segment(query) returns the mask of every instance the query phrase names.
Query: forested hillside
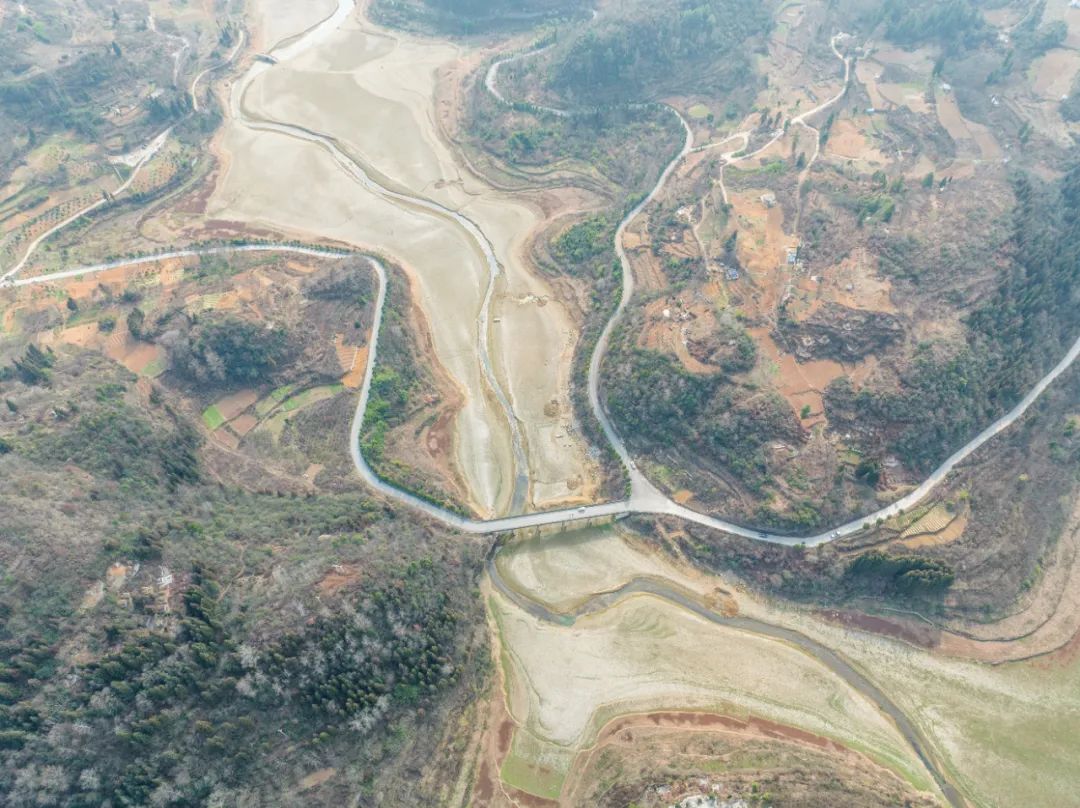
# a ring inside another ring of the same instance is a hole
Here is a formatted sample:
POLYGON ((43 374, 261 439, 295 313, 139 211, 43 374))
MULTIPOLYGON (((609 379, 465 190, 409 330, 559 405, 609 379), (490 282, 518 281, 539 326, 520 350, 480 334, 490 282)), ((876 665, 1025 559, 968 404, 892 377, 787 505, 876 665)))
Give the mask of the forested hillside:
MULTIPOLYGON (((472 630, 481 609, 473 590, 483 548, 458 541, 358 493, 301 497, 238 490, 215 482, 219 470, 204 453, 199 434, 167 401, 169 391, 136 389, 132 375, 93 353, 37 351, 16 360, 40 371, 30 376, 6 373, 0 431, 0 470, 9 483, 0 506, 0 790, 0 803, 8 806, 209 805, 341 805, 348 795, 383 792, 393 804, 414 804, 425 799, 414 761, 453 766, 451 759, 434 754, 447 704, 461 705, 481 679, 476 669, 485 654, 472 630)), ((339 424, 343 447, 348 423, 339 424)))
POLYGON ((722 87, 728 89, 753 79, 749 58, 756 39, 770 28, 770 17, 761 4, 750 0, 681 0, 663 3, 628 3, 603 13, 580 36, 569 31, 554 58, 550 78, 552 87, 584 103, 623 100, 643 100, 642 95, 691 88, 698 94, 722 87))
POLYGON ((948 44, 953 47, 959 43, 966 45, 974 44, 990 35, 988 27, 978 9, 968 0, 885 0, 882 9, 885 37, 903 47, 912 47, 926 43, 948 44))
POLYGON ((390 24, 408 28, 419 28, 459 34, 471 34, 493 30, 526 28, 544 21, 585 15, 592 4, 590 0, 375 0, 372 11, 375 18, 390 24))

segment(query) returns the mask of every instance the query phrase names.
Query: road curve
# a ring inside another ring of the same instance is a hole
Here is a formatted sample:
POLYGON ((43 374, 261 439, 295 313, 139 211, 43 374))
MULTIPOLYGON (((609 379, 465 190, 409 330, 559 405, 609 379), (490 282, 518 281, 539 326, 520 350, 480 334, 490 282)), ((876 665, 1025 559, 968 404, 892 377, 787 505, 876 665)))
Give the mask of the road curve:
MULTIPOLYGON (((110 202, 110 198, 103 196, 102 198, 81 209, 44 232, 29 244, 21 259, 9 270, 0 275, 0 286, 19 273, 42 242, 85 215, 110 202)), ((141 155, 134 165, 127 179, 120 184, 110 195, 114 197, 124 192, 136 178, 142 168, 157 152, 165 142, 172 129, 171 126, 158 135, 140 150, 141 155)))
MULTIPOLYGON (((738 536, 776 544, 815 546, 859 532, 869 523, 892 517, 918 503, 962 461, 1018 420, 1040 396, 1080 355, 1080 337, 1075 341, 1065 356, 1009 411, 955 452, 918 487, 895 503, 828 531, 808 536, 794 536, 769 533, 701 514, 676 503, 654 487, 637 469, 599 402, 598 387, 599 366, 610 334, 633 292, 633 280, 622 244, 622 234, 629 223, 659 192, 670 175, 692 146, 692 135, 686 121, 679 116, 686 132, 683 148, 667 166, 649 195, 624 217, 617 230, 616 249, 624 268, 624 286, 617 311, 605 327, 590 362, 589 399, 606 436, 627 468, 632 483, 630 499, 609 503, 517 515, 488 520, 470 519, 442 508, 381 480, 363 458, 359 444, 376 358, 387 284, 385 268, 375 258, 368 257, 379 284, 368 362, 350 430, 350 454, 360 477, 372 488, 456 530, 476 534, 489 534, 545 526, 623 517, 630 514, 666 515, 738 536)), ((124 259, 16 280, 9 273, 0 280, 0 289, 49 283, 89 274, 168 259, 237 252, 291 253, 319 257, 342 257, 356 253, 286 244, 251 243, 226 246, 182 249, 141 257, 124 259)), ((354 171, 361 168, 326 139, 328 144, 351 164, 354 171)), ((405 197, 405 201, 416 204, 421 200, 405 197)), ((804 114, 820 111, 821 107, 804 114)))
MULTIPOLYGON (((410 207, 452 222, 465 232, 482 257, 488 272, 488 281, 477 320, 477 352, 483 378, 503 413, 509 430, 514 464, 509 511, 516 514, 525 507, 529 488, 528 461, 519 420, 509 398, 497 379, 490 356, 489 339, 490 311, 498 279, 503 271, 491 242, 475 222, 466 215, 406 189, 394 189, 388 179, 376 175, 377 171, 350 153, 337 138, 301 125, 267 119, 248 111, 245 106, 246 92, 251 83, 259 74, 272 67, 268 62, 256 62, 233 88, 230 106, 234 119, 251 129, 271 132, 318 145, 329 153, 348 176, 369 191, 387 200, 410 207)), ((270 54, 277 64, 293 59, 308 49, 315 41, 332 33, 349 17, 355 7, 355 0, 340 0, 334 13, 298 37, 289 39, 271 49, 270 54)))
POLYGON ((193 112, 200 112, 199 107, 197 91, 197 87, 202 78, 208 74, 230 64, 239 52, 245 41, 246 37, 246 33, 242 28, 239 34, 237 43, 229 55, 222 61, 208 67, 204 69, 193 78, 189 91, 193 112))
MULTIPOLYGON (((826 532, 804 537, 771 534, 710 517, 679 505, 658 491, 645 480, 647 488, 634 491, 630 499, 596 505, 531 513, 486 520, 468 518, 444 509, 381 480, 368 465, 358 446, 375 365, 386 291, 386 270, 378 260, 367 256, 378 281, 378 290, 367 365, 351 426, 350 453, 358 474, 369 486, 390 498, 407 505, 456 530, 474 534, 488 534, 601 519, 617 518, 631 514, 668 515, 710 528, 751 539, 786 545, 816 546, 857 532, 880 517, 887 518, 913 506, 946 477, 955 466, 1022 416, 1038 398, 1080 355, 1080 338, 1048 374, 1042 378, 1016 406, 951 456, 916 489, 890 506, 826 532)), ((7 281, 0 285, 0 289, 51 283, 120 268, 154 263, 170 259, 234 253, 282 253, 327 258, 342 258, 359 253, 286 244, 248 243, 236 245, 183 249, 102 263, 59 272, 7 281)))
MULTIPOLYGON (((815 546, 856 533, 880 519, 888 519, 917 504, 959 464, 993 437, 1003 431, 1020 418, 1048 386, 1070 366, 1080 353, 1080 337, 1076 340, 1064 358, 1010 411, 995 421, 949 457, 916 489, 890 505, 821 533, 805 536, 774 534, 705 515, 678 504, 657 489, 637 468, 603 408, 599 394, 599 372, 612 332, 633 293, 634 285, 632 270, 622 245, 625 229, 647 204, 655 198, 679 163, 694 150, 692 132, 684 117, 669 105, 669 110, 677 116, 686 134, 683 147, 667 165, 650 193, 622 219, 616 231, 614 246, 623 271, 623 286, 619 304, 603 330, 590 359, 588 382, 589 401, 607 439, 624 465, 631 482, 631 496, 627 503, 629 512, 669 515, 741 537, 791 546, 796 545, 815 546)), ((806 120, 831 106, 843 98, 850 82, 851 60, 840 52, 837 43, 850 35, 839 32, 830 38, 830 48, 844 66, 843 86, 835 95, 792 119, 791 124, 807 126, 806 120)), ((521 58, 525 54, 516 54, 491 64, 485 76, 485 86, 500 103, 511 105, 496 86, 499 65, 521 58)), ((754 152, 736 157, 732 151, 721 155, 730 162, 746 160, 763 152, 784 135, 779 131, 754 152)), ((750 135, 740 132, 728 136, 714 145, 718 146, 735 137, 750 135)), ((542 109, 563 116, 574 114, 570 110, 542 109)))
POLYGON ((929 751, 929 745, 918 727, 883 691, 849 662, 830 648, 800 632, 753 618, 739 615, 728 617, 708 608, 690 594, 660 579, 645 577, 637 577, 611 591, 593 595, 570 613, 556 612, 512 587, 504 579, 495 560, 499 548, 496 544, 489 553, 486 562, 487 576, 497 591, 527 613, 544 622, 565 627, 572 624, 579 618, 600 612, 635 594, 647 594, 664 600, 718 625, 790 644, 813 658, 842 679, 889 717, 937 784, 950 804, 959 808, 968 805, 957 789, 949 782, 929 751))

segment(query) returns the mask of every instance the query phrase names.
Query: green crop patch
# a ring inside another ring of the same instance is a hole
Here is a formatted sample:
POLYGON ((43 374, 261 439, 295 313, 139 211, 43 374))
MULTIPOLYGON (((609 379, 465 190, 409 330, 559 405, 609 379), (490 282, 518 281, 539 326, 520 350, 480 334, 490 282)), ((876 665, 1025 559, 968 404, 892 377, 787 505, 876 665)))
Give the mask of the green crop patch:
POLYGON ((226 423, 226 420, 216 406, 210 406, 202 413, 202 419, 205 426, 212 431, 226 423))

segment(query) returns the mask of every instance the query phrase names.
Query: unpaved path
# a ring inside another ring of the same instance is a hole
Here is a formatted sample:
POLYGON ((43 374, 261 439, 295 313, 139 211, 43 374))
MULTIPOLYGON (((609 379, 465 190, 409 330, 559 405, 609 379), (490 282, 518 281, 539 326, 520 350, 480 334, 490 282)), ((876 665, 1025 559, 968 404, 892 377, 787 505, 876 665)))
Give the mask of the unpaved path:
POLYGON ((218 63, 210 66, 206 68, 196 75, 193 79, 189 89, 189 94, 191 99, 193 111, 197 113, 200 111, 197 92, 197 88, 203 77, 230 64, 235 58, 244 45, 246 38, 246 32, 241 30, 238 37, 236 45, 225 59, 218 63))

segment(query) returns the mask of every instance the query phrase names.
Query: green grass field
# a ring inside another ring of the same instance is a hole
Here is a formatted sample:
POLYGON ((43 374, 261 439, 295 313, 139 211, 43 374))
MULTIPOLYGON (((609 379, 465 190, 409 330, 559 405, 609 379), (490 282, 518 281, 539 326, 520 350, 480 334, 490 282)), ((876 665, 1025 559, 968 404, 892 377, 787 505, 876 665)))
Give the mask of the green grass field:
POLYGON ((165 369, 165 364, 163 360, 159 359, 155 359, 148 363, 143 369, 141 373, 142 376, 150 378, 154 378, 162 374, 165 369))
POLYGON ((206 427, 212 431, 226 423, 226 420, 216 406, 210 406, 202 413, 202 419, 206 427))

